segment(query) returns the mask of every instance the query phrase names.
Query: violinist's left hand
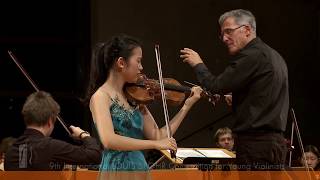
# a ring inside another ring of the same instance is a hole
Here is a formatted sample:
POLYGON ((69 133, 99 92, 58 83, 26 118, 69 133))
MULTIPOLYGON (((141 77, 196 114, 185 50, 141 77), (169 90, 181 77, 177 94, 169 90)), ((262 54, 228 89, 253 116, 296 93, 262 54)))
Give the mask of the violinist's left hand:
POLYGON ((225 100, 228 106, 232 106, 232 93, 230 93, 225 95, 224 94, 225 100))
POLYGON ((216 105, 219 100, 220 102, 220 95, 219 94, 215 94, 211 96, 213 97, 210 98, 210 102, 215 106, 216 105))
POLYGON ((190 107, 196 102, 200 99, 202 91, 203 91, 201 87, 199 86, 195 86, 193 87, 192 87, 190 95, 186 100, 184 104, 185 106, 190 107))
POLYGON ((202 60, 201 58, 197 52, 189 48, 185 48, 181 50, 180 49, 181 56, 180 54, 180 58, 184 59, 183 60, 183 62, 187 62, 191 67, 197 66, 196 65, 204 62, 202 60))

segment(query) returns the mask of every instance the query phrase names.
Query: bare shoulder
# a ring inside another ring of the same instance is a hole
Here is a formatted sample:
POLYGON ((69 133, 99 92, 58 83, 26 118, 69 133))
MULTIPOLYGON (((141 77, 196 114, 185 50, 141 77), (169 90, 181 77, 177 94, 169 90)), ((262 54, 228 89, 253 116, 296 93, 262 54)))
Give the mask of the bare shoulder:
POLYGON ((91 97, 90 102, 90 109, 95 107, 98 106, 109 106, 111 101, 111 99, 110 95, 107 94, 98 89, 91 97))

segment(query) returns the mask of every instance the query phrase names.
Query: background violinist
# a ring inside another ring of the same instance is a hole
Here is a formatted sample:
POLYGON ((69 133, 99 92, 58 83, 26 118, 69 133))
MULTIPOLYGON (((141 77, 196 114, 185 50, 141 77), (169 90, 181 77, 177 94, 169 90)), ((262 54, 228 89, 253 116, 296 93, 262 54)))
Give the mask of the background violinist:
POLYGON ((26 127, 24 133, 10 146, 5 155, 4 168, 6 170, 24 171, 29 170, 38 171, 61 170, 64 168, 64 164, 71 164, 94 165, 99 164, 101 157, 101 151, 96 139, 92 138, 88 132, 74 126, 70 126, 73 138, 81 141, 83 145, 75 145, 59 140, 51 138, 50 136, 54 128, 57 116, 60 111, 60 107, 57 102, 53 99, 49 93, 42 91, 31 93, 28 97, 22 108, 22 113, 26 127))

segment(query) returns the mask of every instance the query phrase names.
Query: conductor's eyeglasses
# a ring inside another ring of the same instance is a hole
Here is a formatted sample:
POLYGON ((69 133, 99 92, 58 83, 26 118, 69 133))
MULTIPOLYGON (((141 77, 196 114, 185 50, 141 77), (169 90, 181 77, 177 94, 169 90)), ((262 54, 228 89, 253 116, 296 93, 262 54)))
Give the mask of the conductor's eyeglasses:
POLYGON ((233 34, 235 30, 236 30, 244 26, 247 26, 245 25, 241 25, 235 28, 227 28, 222 31, 220 35, 220 39, 223 39, 224 35, 228 35, 229 36, 233 34))

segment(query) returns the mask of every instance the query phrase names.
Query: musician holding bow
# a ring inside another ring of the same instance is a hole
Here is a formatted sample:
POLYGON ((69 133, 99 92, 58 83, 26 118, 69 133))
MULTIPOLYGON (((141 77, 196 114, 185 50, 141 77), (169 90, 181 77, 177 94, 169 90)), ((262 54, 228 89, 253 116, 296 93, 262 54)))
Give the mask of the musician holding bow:
MULTIPOLYGON (((157 124, 146 106, 141 104, 134 106, 129 103, 124 91, 124 85, 127 83, 135 83, 143 68, 141 63, 142 59, 142 51, 140 42, 132 37, 125 35, 113 36, 110 41, 97 45, 92 56, 90 77, 87 96, 94 123, 104 149, 100 170, 109 172, 112 171, 135 171, 146 172, 149 168, 144 156, 141 150, 150 149, 156 149, 161 150, 165 149, 176 150, 177 146, 175 139, 166 135, 166 127, 158 128, 157 124)), ((190 109, 199 99, 202 91, 200 87, 193 87, 190 97, 186 99, 181 109, 170 122, 171 133, 174 134, 190 109)))
POLYGON ((54 128, 57 116, 60 111, 60 107, 56 101, 52 97, 48 92, 41 91, 30 94, 23 106, 22 113, 26 125, 26 129, 23 133, 8 150, 5 156, 4 170, 25 171, 29 170, 36 171, 62 170, 64 168, 64 164, 96 165, 100 163, 101 159, 101 150, 96 140, 91 137, 89 133, 75 126, 70 126, 71 136, 75 139, 82 141, 82 145, 75 145, 59 140, 51 138, 50 136, 54 128))

